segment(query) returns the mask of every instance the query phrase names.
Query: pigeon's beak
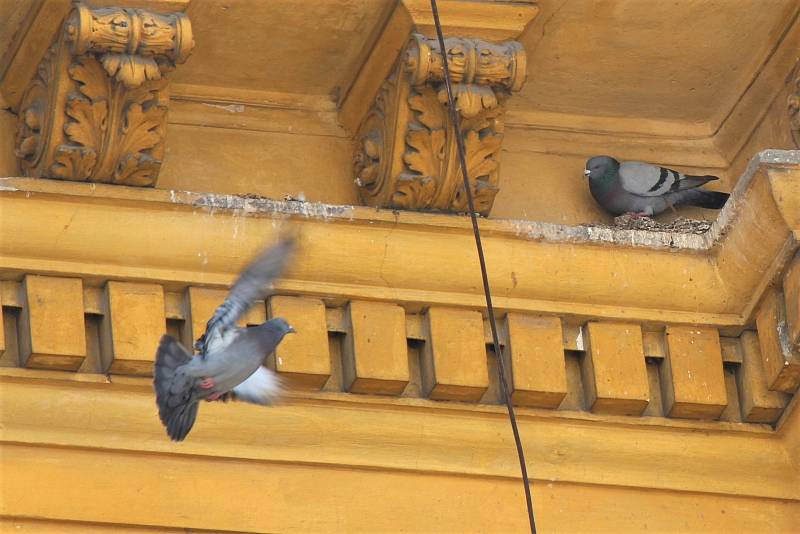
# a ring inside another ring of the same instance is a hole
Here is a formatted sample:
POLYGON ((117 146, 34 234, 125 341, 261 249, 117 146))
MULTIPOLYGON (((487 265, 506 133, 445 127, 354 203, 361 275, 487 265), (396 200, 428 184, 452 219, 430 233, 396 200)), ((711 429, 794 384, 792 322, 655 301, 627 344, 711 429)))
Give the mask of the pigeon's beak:
POLYGON ((287 332, 288 333, 296 333, 296 330, 291 326, 289 326, 287 332))
POLYGON ((585 169, 587 170, 584 170, 584 175, 588 177, 590 175, 591 171, 589 169, 585 169))

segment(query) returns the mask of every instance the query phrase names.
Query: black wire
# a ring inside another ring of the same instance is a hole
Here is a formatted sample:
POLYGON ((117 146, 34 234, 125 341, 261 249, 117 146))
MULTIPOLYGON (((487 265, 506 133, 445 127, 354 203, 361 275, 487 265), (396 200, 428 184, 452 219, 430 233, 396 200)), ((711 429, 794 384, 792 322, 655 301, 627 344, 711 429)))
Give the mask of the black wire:
POLYGON ((463 139, 458 113, 455 106, 448 64, 447 53, 442 32, 436 0, 431 0, 431 6, 436 30, 443 61, 443 69, 450 110, 450 115, 456 138, 459 158, 463 175, 464 187, 479 259, 488 315, 497 362, 500 386, 507 408, 516 446, 525 492, 528 516, 532 534, 536 534, 536 530, 531 493, 524 453, 511 398, 505 376, 505 366, 499 339, 490 290, 483 248, 474 205, 474 201, 468 176, 463 139))

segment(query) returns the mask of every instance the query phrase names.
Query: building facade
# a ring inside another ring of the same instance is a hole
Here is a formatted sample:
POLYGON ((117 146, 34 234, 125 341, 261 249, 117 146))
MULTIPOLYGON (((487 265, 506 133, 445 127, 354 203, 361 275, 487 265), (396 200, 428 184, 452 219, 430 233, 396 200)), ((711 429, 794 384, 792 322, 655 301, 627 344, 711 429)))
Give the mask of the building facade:
POLYGON ((95 0, 0 0, 0 527, 16 532, 525 532, 528 525, 514 442, 501 398, 476 253, 443 85, 443 53, 450 63, 503 348, 541 532, 800 532, 800 199, 800 5, 795 1, 439 0, 447 50, 437 46, 429 0, 95 0), (278 407, 206 402, 186 442, 171 443, 159 422, 152 387, 153 354, 164 332, 191 346, 240 270, 256 252, 288 231, 298 236, 298 251, 269 299, 251 308, 244 323, 252 326, 274 316, 286 317, 297 330, 267 362, 289 386, 278 407), (617 226, 592 200, 583 173, 586 159, 601 153, 721 177, 712 187, 732 194, 720 212, 692 208, 658 217, 663 226, 635 229, 617 226), (702 222, 669 224, 676 216, 702 222))

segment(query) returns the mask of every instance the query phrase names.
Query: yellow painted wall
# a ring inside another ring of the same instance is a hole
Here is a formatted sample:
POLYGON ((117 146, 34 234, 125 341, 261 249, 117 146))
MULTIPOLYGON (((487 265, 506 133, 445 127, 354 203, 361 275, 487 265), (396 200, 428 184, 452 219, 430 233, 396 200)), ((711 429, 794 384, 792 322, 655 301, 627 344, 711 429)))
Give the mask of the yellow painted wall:
MULTIPOLYGON (((497 395, 496 362, 486 348, 480 284, 468 221, 462 217, 289 204, 207 207, 223 193, 299 198, 335 205, 358 203, 353 180, 353 140, 337 108, 395 8, 427 10, 427 0, 330 0, 298 10, 296 1, 147 0, 159 8, 186 9, 197 29, 195 55, 174 73, 164 164, 155 190, 37 180, 4 180, 0 194, 0 532, 525 532, 527 520, 510 429, 497 395), (291 311, 314 338, 287 349, 280 369, 296 380, 283 405, 265 408, 235 403, 205 403, 190 439, 179 445, 168 441, 157 419, 149 376, 154 345, 164 330, 190 341, 204 325, 199 309, 212 309, 248 256, 287 227, 300 231, 301 250, 279 286, 280 297, 256 308, 255 323, 274 308, 291 311), (397 371, 387 380, 378 366, 356 366, 374 356, 369 345, 389 328, 399 329, 378 356, 397 371), (370 394, 349 392, 342 375, 343 357, 352 364, 370 394), (360 324, 348 316, 355 302, 363 311, 360 324), (169 194, 166 190, 198 191, 199 195, 169 194), (111 292, 124 304, 110 307, 111 292)), ((528 85, 508 103, 499 188, 491 217, 525 221, 482 221, 497 307, 520 320, 505 339, 512 373, 540 532, 792 532, 800 529, 800 399, 770 389, 781 366, 768 366, 778 319, 764 303, 792 307, 791 296, 777 295, 800 237, 797 166, 760 160, 733 213, 714 237, 690 236, 676 245, 649 234, 633 247, 630 235, 555 234, 525 220, 573 224, 611 221, 591 199, 582 172, 586 157, 603 153, 722 176, 714 188, 729 191, 761 148, 792 148, 785 106, 800 28, 793 0, 778 0, 767 10, 760 1, 685 2, 679 7, 622 1, 593 3, 542 0, 540 16, 518 36, 529 52, 528 85), (672 28, 673 47, 652 38, 651 17, 672 28), (586 32, 588 18, 629 32, 586 32), (519 362, 532 353, 548 360, 539 369, 519 362), (548 387, 548 405, 524 405, 548 387), (544 381, 536 374, 548 366, 559 366, 544 381), (690 38, 704 29, 705 46, 690 38)), ((0 111, 0 178, 19 174, 13 150, 16 116, 5 108, 0 111)), ((717 213, 685 209, 680 215, 713 218, 717 213)), ((13 37, 0 19, 0 47, 13 37)))
MULTIPOLYGON (((526 532, 527 522, 522 489, 517 481, 423 473, 388 472, 239 461, 217 461, 168 455, 148 456, 52 448, 28 448, 14 445, 4 447, 3 462, 4 478, 3 489, 22 488, 37 495, 35 499, 15 491, 5 498, 3 512, 22 516, 170 528, 185 528, 214 531, 281 532, 484 532, 499 533, 526 532)), ((792 532, 797 525, 800 503, 793 501, 536 481, 533 493, 540 532, 792 532)), ((18 532, 57 532, 61 525, 24 520, 5 520, 5 526, 20 525, 18 532)))

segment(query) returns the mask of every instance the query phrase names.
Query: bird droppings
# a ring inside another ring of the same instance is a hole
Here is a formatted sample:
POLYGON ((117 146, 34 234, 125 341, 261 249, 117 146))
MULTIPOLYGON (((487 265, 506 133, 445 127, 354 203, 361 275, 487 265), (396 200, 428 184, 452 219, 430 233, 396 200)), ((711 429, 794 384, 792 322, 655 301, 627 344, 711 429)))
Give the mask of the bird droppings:
MULTIPOLYGON (((712 234, 703 235, 696 233, 665 230, 657 231, 650 229, 630 229, 598 224, 590 224, 574 226, 552 223, 517 220, 494 220, 508 225, 516 236, 536 241, 571 243, 608 243, 626 246, 704 250, 710 247, 713 242, 707 238, 712 234)), ((225 194, 203 194, 180 192, 177 196, 171 195, 171 201, 181 203, 185 202, 197 207, 230 210, 237 213, 254 214, 297 215, 309 218, 344 218, 352 220, 360 208, 348 205, 336 205, 296 200, 276 200, 254 194, 235 195, 225 194)), ((398 212, 392 211, 398 218, 402 215, 398 212)), ((431 214, 432 218, 442 216, 437 214, 431 214)))
POLYGON ((203 103, 203 105, 219 109, 226 111, 230 113, 243 113, 245 110, 245 106, 241 104, 231 104, 227 105, 207 103, 203 103))
POLYGON ((711 246, 705 235, 664 231, 660 232, 650 230, 621 228, 614 226, 599 224, 589 224, 574 226, 525 221, 510 221, 514 226, 517 235, 533 240, 556 242, 583 243, 606 243, 624 246, 664 248, 678 248, 694 250, 705 250, 711 246))
POLYGON ((583 329, 579 328, 577 332, 576 341, 576 350, 582 351, 585 350, 584 342, 583 337, 583 329))
POLYGON ((683 217, 679 217, 672 221, 665 223, 661 223, 649 217, 644 217, 634 216, 630 214, 625 214, 614 218, 614 227, 629 230, 643 230, 655 232, 670 232, 702 235, 710 230, 713 224, 712 221, 688 219, 683 217))
POLYGON ((760 152, 751 160, 751 165, 753 161, 770 164, 786 164, 795 165, 800 163, 800 151, 794 150, 767 149, 760 152))
POLYGON ((283 200, 286 201, 291 201, 306 202, 305 194, 302 191, 298 193, 296 197, 288 194, 284 196, 283 200))
MULTIPOLYGON (((788 325, 785 318, 780 317, 777 323, 777 331, 778 339, 782 354, 787 355, 791 355, 793 351, 793 344, 790 337, 788 325)), ((788 365, 788 362, 784 362, 785 365, 788 365)))
POLYGON ((205 194, 199 196, 193 200, 192 205, 214 209, 240 210, 246 213, 277 213, 285 215, 298 215, 311 218, 346 217, 352 218, 353 206, 345 205, 332 205, 315 202, 310 202, 298 200, 276 200, 253 194, 239 195, 205 194))

